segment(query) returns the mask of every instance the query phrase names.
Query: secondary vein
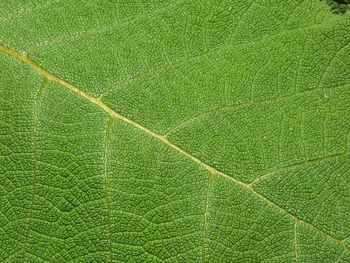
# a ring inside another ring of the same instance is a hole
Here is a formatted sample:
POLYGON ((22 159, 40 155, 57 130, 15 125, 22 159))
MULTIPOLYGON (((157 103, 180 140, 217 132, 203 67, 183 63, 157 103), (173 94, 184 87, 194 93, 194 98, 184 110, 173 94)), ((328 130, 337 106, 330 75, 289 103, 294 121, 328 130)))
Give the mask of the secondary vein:
POLYGON ((299 249, 298 246, 298 235, 297 237, 298 231, 298 223, 299 222, 295 221, 294 226, 294 249, 295 259, 296 263, 299 261, 298 258, 299 255, 298 250, 299 249))
POLYGON ((109 244, 109 262, 113 262, 112 255, 112 238, 111 217, 111 209, 109 197, 109 189, 108 168, 109 154, 108 156, 109 147, 110 131, 112 124, 114 120, 113 118, 110 118, 108 122, 105 131, 104 146, 104 167, 103 171, 104 183, 104 189, 105 193, 104 195, 106 206, 106 211, 107 215, 106 220, 108 228, 109 244))
POLYGON ((203 238, 201 246, 202 252, 202 261, 200 262, 205 263, 206 261, 206 242, 208 238, 208 222, 209 204, 209 198, 211 190, 212 180, 213 174, 209 174, 208 177, 208 181, 205 199, 204 219, 203 226, 203 238))
MULTIPOLYGON (((41 84, 36 93, 35 98, 33 113, 33 133, 32 137, 33 141, 32 145, 33 149, 33 172, 32 193, 31 202, 29 207, 28 216, 28 223, 25 240, 23 249, 25 253, 26 252, 27 252, 29 244, 29 237, 32 223, 33 219, 33 212, 35 200, 36 193, 37 175, 38 166, 37 149, 38 126, 39 118, 39 106, 40 108, 42 94, 47 82, 47 79, 44 79, 41 84)), ((24 254, 25 258, 26 254, 24 254)))
POLYGON ((170 142, 165 136, 161 135, 122 115, 116 112, 107 105, 99 98, 93 97, 64 80, 56 76, 42 68, 26 56, 5 46, 0 45, 0 50, 8 54, 17 58, 35 69, 46 79, 57 83, 64 86, 98 106, 105 111, 112 117, 116 119, 119 119, 134 126, 144 132, 161 141, 166 145, 172 148, 206 169, 213 174, 219 175, 232 181, 248 190, 266 203, 274 207, 281 212, 291 217, 295 221, 303 222, 329 239, 335 242, 344 249, 350 250, 350 249, 346 247, 342 241, 324 232, 309 222, 302 221, 286 210, 259 193, 251 186, 216 169, 170 142))

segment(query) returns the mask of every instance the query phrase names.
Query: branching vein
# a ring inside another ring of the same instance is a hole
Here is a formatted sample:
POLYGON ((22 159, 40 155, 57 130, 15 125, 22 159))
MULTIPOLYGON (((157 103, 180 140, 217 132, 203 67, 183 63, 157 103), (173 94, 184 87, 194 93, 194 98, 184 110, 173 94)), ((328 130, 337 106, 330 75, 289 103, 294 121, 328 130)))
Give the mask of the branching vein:
POLYGON ((272 40, 273 38, 282 34, 288 33, 308 28, 317 29, 321 28, 324 24, 316 24, 314 25, 309 25, 304 27, 300 27, 283 30, 276 33, 246 42, 230 43, 223 44, 219 46, 205 51, 197 55, 177 60, 171 63, 164 64, 157 67, 151 68, 145 71, 131 77, 118 82, 118 83, 110 87, 99 95, 100 98, 104 97, 111 93, 115 89, 146 76, 151 76, 156 73, 164 69, 174 67, 178 65, 185 64, 195 60, 206 58, 207 56, 215 54, 218 52, 230 49, 236 47, 255 44, 268 40, 272 40))
POLYGON ((332 89, 337 88, 344 87, 350 85, 350 84, 346 84, 344 85, 336 86, 324 87, 320 87, 308 89, 298 92, 283 96, 281 96, 269 98, 253 101, 244 102, 239 104, 229 105, 210 110, 199 114, 195 116, 185 120, 179 123, 166 132, 165 135, 167 136, 174 132, 180 128, 185 126, 199 119, 203 118, 208 115, 219 112, 225 110, 234 109, 238 109, 244 107, 261 104, 262 103, 264 103, 276 101, 287 99, 306 93, 314 92, 320 90, 332 89))
POLYGON ((257 183, 270 177, 277 173, 287 170, 293 169, 295 168, 304 166, 311 163, 323 162, 327 161, 331 159, 337 158, 345 156, 349 154, 349 152, 344 152, 342 153, 334 154, 327 156, 315 159, 305 161, 300 163, 287 166, 280 168, 276 170, 263 175, 259 177, 249 184, 250 185, 256 184, 257 183))

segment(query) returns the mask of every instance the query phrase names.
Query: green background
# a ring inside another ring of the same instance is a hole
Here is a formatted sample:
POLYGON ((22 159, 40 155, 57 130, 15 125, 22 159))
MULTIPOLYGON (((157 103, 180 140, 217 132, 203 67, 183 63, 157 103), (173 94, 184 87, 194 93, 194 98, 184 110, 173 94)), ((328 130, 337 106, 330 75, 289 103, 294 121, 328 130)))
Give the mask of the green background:
POLYGON ((0 262, 313 262, 350 262, 350 135, 350 13, 335 14, 325 1, 285 0, 238 1, 232 0, 155 0, 149 1, 113 0, 2 0, 0 7, 0 262))

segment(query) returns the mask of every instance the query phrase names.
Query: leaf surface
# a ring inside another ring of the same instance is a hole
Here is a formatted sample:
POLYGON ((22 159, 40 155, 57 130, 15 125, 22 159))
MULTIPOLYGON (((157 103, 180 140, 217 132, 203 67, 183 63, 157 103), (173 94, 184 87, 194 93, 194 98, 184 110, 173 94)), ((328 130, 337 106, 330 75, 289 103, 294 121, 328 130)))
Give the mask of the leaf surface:
POLYGON ((198 1, 166 0, 160 1, 4 0, 0 10, 0 212, 0 262, 310 262, 350 262, 350 134, 350 20, 347 3, 334 3, 330 1, 234 1, 198 1), (335 5, 345 12, 332 12, 335 5))

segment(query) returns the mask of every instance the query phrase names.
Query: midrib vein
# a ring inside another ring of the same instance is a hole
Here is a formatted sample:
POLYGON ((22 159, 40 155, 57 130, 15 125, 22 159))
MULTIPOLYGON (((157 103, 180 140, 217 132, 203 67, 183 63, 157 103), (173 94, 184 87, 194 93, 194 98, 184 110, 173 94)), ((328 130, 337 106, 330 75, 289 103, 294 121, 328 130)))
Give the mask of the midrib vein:
POLYGON ((116 112, 108 106, 99 98, 93 97, 64 80, 50 73, 38 65, 26 56, 5 46, 0 45, 0 50, 8 54, 17 58, 32 67, 37 71, 45 78, 50 81, 52 81, 64 86, 93 103, 100 107, 115 119, 119 119, 134 126, 140 130, 161 141, 166 145, 174 149, 212 173, 223 177, 243 187, 268 204, 276 208, 276 209, 289 216, 295 221, 304 223, 320 233, 327 238, 335 242, 344 249, 350 250, 350 249, 345 246, 343 240, 339 240, 332 236, 324 232, 309 222, 302 221, 295 216, 254 190, 253 187, 226 174, 209 165, 172 143, 164 136, 159 134, 124 116, 116 112))

